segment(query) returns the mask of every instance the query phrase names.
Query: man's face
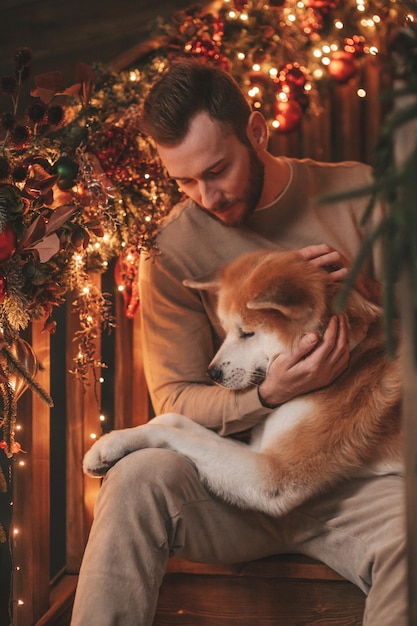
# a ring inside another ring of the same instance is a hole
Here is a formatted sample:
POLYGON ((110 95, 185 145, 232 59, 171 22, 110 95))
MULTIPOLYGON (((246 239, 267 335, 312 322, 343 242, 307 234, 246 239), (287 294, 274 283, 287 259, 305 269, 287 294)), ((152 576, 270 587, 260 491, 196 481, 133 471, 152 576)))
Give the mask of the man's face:
POLYGON ((253 148, 242 144, 234 134, 226 133, 223 125, 217 121, 213 120, 205 113, 201 112, 192 119, 187 136, 176 146, 157 145, 158 153, 171 178, 175 179, 182 191, 213 217, 228 226, 237 226, 246 220, 258 206, 262 193, 264 181, 264 165, 253 148))

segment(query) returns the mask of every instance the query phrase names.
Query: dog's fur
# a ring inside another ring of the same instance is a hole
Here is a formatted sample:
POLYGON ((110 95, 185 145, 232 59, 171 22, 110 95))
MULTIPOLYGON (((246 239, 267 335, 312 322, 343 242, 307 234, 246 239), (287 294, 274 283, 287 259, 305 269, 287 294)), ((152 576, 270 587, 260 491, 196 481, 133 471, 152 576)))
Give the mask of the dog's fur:
MULTIPOLYGON (((195 465, 203 481, 214 494, 233 504, 275 515, 284 514, 310 497, 349 477, 373 474, 399 473, 402 469, 402 441, 400 423, 400 381, 397 361, 387 359, 380 322, 381 310, 353 289, 345 311, 348 322, 351 351, 349 368, 330 386, 294 399, 276 409, 253 431, 249 445, 222 437, 181 415, 165 414, 142 426, 109 433, 96 442, 84 458, 84 472, 100 476, 121 457, 139 448, 158 447, 171 449, 188 457, 195 465)), ((224 342, 208 368, 213 380, 232 389, 243 389, 262 382, 273 359, 279 354, 289 352, 307 331, 322 335, 332 314, 337 287, 322 270, 305 261, 295 252, 263 251, 246 254, 228 265, 210 282, 187 282, 194 288, 218 288, 218 315, 226 334, 224 342)))

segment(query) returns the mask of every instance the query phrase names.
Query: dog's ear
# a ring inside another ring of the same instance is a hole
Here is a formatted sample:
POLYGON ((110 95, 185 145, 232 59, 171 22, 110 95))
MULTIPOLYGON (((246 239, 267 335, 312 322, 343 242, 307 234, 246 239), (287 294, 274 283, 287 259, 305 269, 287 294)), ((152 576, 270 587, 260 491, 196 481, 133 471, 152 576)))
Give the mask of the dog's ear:
POLYGON ((197 279, 187 279, 183 280, 183 285, 190 288, 209 291, 218 291, 221 283, 220 278, 217 273, 212 273, 205 276, 201 277, 197 279))
POLYGON ((247 308, 254 310, 273 310, 279 312, 285 317, 291 319, 298 319, 305 316, 306 310, 305 306, 301 306, 297 304, 286 304, 260 296, 252 300, 247 303, 247 308))

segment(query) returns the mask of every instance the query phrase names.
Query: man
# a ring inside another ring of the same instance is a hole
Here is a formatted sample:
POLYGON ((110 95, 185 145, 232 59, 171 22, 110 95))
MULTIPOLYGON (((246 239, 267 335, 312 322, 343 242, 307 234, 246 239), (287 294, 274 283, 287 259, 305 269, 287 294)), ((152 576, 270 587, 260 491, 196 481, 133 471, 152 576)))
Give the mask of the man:
MULTIPOLYGON (((152 88, 144 104, 143 128, 156 142, 159 154, 170 176, 175 179, 188 198, 173 209, 160 231, 158 242, 160 253, 155 260, 141 259, 141 277, 144 360, 150 392, 156 413, 171 411, 182 413, 225 436, 243 432, 264 418, 275 406, 305 392, 330 384, 348 365, 347 331, 342 317, 332 318, 321 342, 313 335, 306 335, 290 357, 275 359, 261 388, 235 392, 212 385, 206 374, 207 366, 222 339, 212 294, 194 292, 183 285, 183 279, 203 276, 246 251, 264 247, 295 248, 314 264, 334 268, 328 280, 341 280, 346 276, 349 260, 355 257, 370 224, 360 225, 366 198, 316 205, 316 197, 362 186, 370 180, 369 167, 355 163, 323 164, 312 161, 273 157, 267 150, 268 136, 266 123, 260 112, 252 112, 234 81, 221 70, 191 61, 174 65, 152 88)), ((369 626, 400 626, 406 624, 406 599, 402 481, 398 475, 354 480, 308 502, 282 518, 273 518, 227 505, 206 492, 190 462, 170 450, 138 450, 122 459, 108 472, 97 501, 94 522, 82 566, 72 622, 73 626, 151 626, 160 587, 169 554, 204 562, 240 562, 282 552, 297 552, 318 558, 358 585, 368 595, 364 621, 369 626)), ((360 288, 371 295, 376 293, 377 264, 376 253, 360 280, 360 288)))

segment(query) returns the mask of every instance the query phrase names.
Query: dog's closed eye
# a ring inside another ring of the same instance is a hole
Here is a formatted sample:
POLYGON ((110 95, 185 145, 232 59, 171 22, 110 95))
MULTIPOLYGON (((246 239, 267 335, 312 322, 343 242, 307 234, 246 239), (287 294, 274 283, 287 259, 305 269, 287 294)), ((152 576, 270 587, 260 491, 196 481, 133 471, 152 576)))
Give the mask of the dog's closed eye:
POLYGON ((243 339, 246 339, 254 336, 256 334, 253 332, 247 332, 240 328, 239 331, 239 337, 243 339))

